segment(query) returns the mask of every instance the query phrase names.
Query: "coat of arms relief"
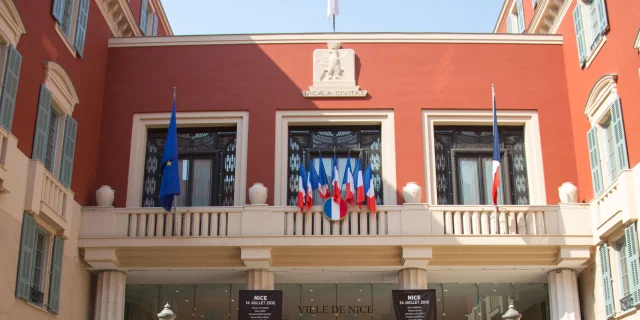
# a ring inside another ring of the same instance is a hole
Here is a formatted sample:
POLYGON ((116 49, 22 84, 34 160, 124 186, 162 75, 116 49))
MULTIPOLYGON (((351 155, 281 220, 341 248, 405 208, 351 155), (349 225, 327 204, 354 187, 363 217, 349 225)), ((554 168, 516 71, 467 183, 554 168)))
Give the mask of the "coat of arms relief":
POLYGON ((302 91, 303 97, 308 98, 333 97, 366 97, 367 90, 362 90, 356 85, 355 76, 355 53, 353 49, 341 49, 341 43, 336 41, 328 42, 328 49, 318 49, 313 52, 313 86, 309 86, 309 91, 302 91))

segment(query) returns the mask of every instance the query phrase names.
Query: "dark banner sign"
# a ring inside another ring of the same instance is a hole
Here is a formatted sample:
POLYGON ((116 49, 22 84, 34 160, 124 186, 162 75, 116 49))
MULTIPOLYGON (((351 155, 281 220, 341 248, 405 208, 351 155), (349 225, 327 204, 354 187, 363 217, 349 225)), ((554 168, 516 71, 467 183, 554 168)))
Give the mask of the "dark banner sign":
POLYGON ((238 320, 282 320, 282 290, 240 290, 239 293, 238 320))
POLYGON ((434 289, 428 290, 392 290, 394 308, 397 320, 437 320, 436 307, 436 293, 434 289))

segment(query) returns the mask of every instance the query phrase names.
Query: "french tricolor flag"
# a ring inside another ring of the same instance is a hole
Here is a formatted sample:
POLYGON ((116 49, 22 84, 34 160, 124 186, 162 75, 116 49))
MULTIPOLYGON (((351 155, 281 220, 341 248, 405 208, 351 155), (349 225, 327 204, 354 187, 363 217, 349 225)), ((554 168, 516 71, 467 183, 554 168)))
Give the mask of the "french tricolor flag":
POLYGON ((493 175, 492 194, 493 204, 497 207, 498 194, 498 190, 500 185, 500 149, 499 134, 497 120, 495 90, 492 84, 492 91, 493 113, 493 175))
POLYGON ((297 206, 300 208, 301 212, 303 211, 305 206, 306 186, 308 178, 308 175, 305 169, 302 161, 300 161, 299 175, 298 180, 298 187, 297 206))
POLYGON ((337 158, 335 154, 334 153, 332 167, 332 185, 333 199, 336 203, 340 203, 339 199, 342 199, 341 195, 341 191, 339 181, 339 173, 338 169, 337 158))
POLYGON ((376 213, 376 200, 375 196, 373 180, 372 171, 370 165, 368 165, 363 174, 363 181, 364 185, 365 195, 367 199, 367 205, 370 209, 372 213, 376 213))
POLYGON ((356 193, 355 202, 361 210, 362 204, 365 200, 365 189, 362 170, 361 166, 360 157, 358 157, 354 171, 354 181, 356 193))
POLYGON ((343 185, 345 185, 345 200, 348 204, 353 205, 354 205, 354 200, 355 190, 353 173, 351 169, 350 160, 350 155, 348 155, 347 162, 343 178, 343 185))
POLYGON ((331 194, 324 165, 323 164, 323 160, 321 156, 319 158, 319 176, 318 185, 317 189, 319 190, 319 196, 323 199, 325 200, 331 197, 331 194))
POLYGON ((307 176, 308 176, 306 183, 306 200, 305 198, 307 210, 308 209, 310 209, 313 204, 313 191, 317 189, 318 189, 318 175, 316 171, 312 161, 309 161, 309 171, 307 176))

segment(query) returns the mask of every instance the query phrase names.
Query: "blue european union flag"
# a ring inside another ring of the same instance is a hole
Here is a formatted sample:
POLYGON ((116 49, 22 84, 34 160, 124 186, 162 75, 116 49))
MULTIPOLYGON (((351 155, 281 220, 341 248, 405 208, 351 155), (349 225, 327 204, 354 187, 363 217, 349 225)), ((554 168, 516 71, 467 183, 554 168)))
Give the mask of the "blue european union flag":
POLYGON ((170 122, 162 160, 162 178, 159 197, 161 205, 165 210, 170 211, 173 206, 175 196, 180 194, 180 184, 177 139, 176 114, 176 99, 174 94, 174 97, 170 122))

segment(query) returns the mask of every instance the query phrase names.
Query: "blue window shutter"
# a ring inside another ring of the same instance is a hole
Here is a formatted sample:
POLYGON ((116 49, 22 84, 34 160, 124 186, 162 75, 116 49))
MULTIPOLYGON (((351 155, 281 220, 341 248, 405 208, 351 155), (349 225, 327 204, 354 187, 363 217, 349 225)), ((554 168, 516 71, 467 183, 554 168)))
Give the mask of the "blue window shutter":
POLYGON ((513 32, 512 27, 512 17, 509 13, 509 15, 507 19, 507 31, 508 33, 512 33, 513 32))
POLYGON ((39 101, 38 106, 38 110, 34 138, 32 159, 40 160, 42 164, 46 164, 46 154, 48 137, 51 111, 51 106, 52 98, 51 93, 44 84, 41 84, 39 101))
POLYGON ((141 3, 141 7, 140 26, 141 30, 143 35, 146 35, 147 21, 147 1, 149 0, 142 0, 141 3))
POLYGON ((89 0, 79 0, 78 17, 74 42, 74 46, 81 57, 83 56, 83 51, 84 49, 86 36, 88 19, 88 14, 90 5, 89 0))
POLYGON ((524 17, 522 0, 517 0, 516 4, 517 8, 518 22, 518 32, 520 33, 524 33, 525 31, 525 22, 524 17))
POLYGON ((20 246, 20 251, 18 265, 18 279, 16 287, 16 297, 24 300, 29 301, 30 297, 30 290, 33 281, 35 262, 35 250, 36 228, 36 223, 34 218, 25 212, 23 215, 22 230, 20 246))
POLYGON ((593 0, 592 4, 591 5, 596 7, 596 9, 598 13, 598 24, 599 28, 598 33, 602 34, 606 31, 608 27, 608 23, 606 7, 605 0, 593 0))
POLYGON ((585 39, 584 28, 582 19, 581 6, 579 2, 578 2, 573 12, 574 25, 575 29, 577 45, 578 49, 579 61, 581 68, 586 60, 586 44, 585 39))
POLYGON ((71 116, 67 115, 66 120, 64 138, 60 176, 60 182, 68 188, 70 188, 72 179, 74 156, 76 140, 77 123, 71 116))
POLYGON ((635 221, 625 228, 626 257, 626 259, 630 291, 633 297, 634 305, 640 305, 640 264, 638 250, 638 242, 635 221))
POLYGON ((614 296, 613 296, 611 275, 609 257, 608 246, 606 243, 601 246, 599 251, 601 268, 601 272, 603 284, 603 289, 605 305, 605 311, 607 318, 613 317, 615 314, 614 296))
POLYGON ((49 312, 56 314, 59 312, 60 294, 61 280, 64 244, 64 240, 55 235, 53 243, 52 257, 51 274, 49 290, 48 303, 47 307, 49 312))
POLYGON ((157 14, 154 11, 153 17, 152 32, 152 36, 157 36, 158 20, 157 14))
POLYGON ((600 156, 598 147, 597 127, 592 127, 587 134, 589 153, 594 193, 596 195, 603 191, 602 170, 600 160, 600 156))
POLYGON ((55 19, 58 23, 58 24, 62 24, 63 23, 64 9, 66 0, 55 0, 53 1, 52 14, 55 19))
POLYGON ((18 51, 11 45, 9 45, 2 90, 2 94, 0 102, 0 125, 4 127, 7 131, 11 131, 18 85, 22 59, 22 57, 18 51))
POLYGON ((617 164, 618 171, 617 171, 616 175, 618 175, 624 170, 629 169, 629 164, 628 159, 624 125, 621 109, 620 100, 616 99, 610 106, 611 120, 612 129, 613 133, 615 154, 615 160, 617 164))

